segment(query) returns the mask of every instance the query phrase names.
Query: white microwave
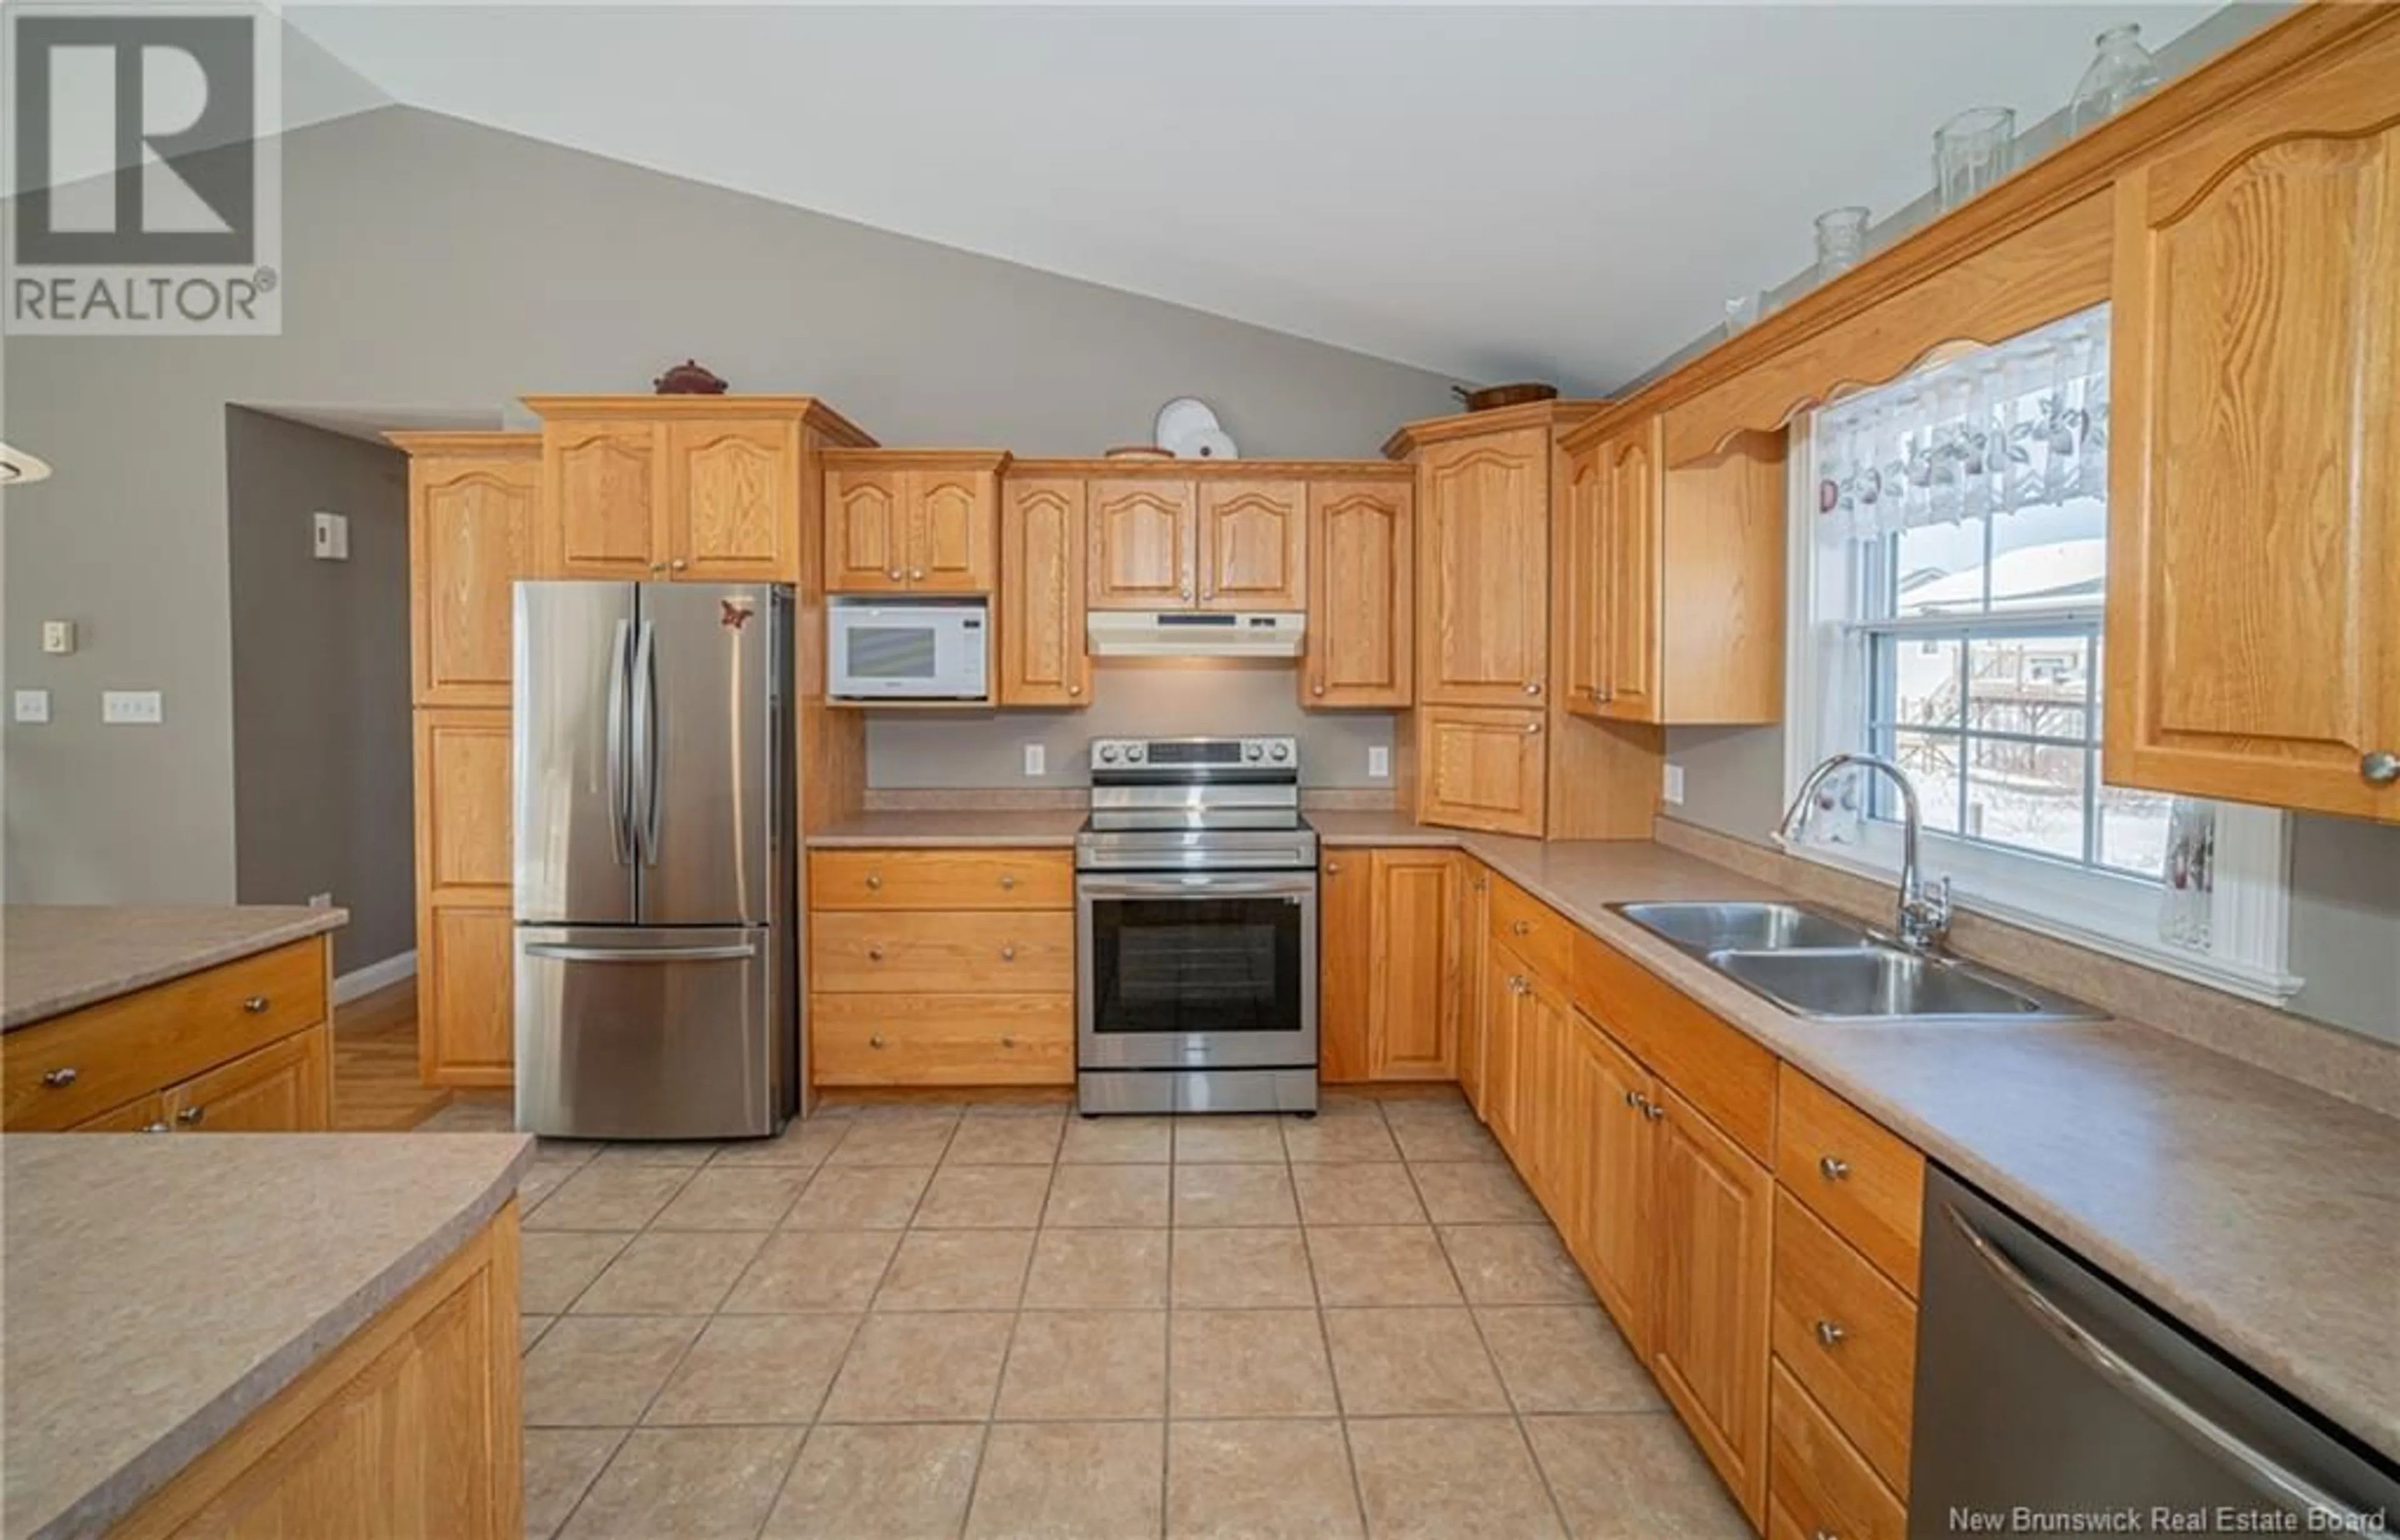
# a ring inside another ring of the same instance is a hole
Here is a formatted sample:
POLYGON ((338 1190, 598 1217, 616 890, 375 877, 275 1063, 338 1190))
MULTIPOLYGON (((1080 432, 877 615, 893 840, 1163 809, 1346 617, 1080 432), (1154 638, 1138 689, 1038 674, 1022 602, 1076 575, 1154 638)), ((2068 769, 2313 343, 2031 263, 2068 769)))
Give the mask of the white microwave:
POLYGON ((989 612, 985 599, 912 602, 835 598, 828 606, 828 694, 842 700, 988 700, 989 612))

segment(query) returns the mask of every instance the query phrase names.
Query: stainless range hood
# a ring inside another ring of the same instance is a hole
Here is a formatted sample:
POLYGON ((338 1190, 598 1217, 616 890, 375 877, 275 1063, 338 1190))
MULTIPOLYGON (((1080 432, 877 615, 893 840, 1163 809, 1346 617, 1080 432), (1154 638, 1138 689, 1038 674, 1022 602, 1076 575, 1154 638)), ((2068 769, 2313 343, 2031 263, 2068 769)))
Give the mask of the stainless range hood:
POLYGON ((1304 636, 1305 614, 1295 611, 1228 612, 1095 610, 1086 615, 1089 651, 1096 657, 1290 659, 1301 656, 1304 636))

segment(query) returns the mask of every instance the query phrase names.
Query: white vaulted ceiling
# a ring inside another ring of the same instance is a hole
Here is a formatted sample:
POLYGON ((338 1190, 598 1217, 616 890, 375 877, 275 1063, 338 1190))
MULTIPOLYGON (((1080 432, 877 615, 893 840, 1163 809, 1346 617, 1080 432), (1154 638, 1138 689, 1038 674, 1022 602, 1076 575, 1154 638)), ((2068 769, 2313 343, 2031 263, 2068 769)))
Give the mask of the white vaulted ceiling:
POLYGON ((324 7, 287 11, 292 23, 394 100, 684 176, 1479 381, 1533 376, 1604 388, 1640 371, 1720 319, 1725 297, 1778 283, 1809 261, 1811 216, 1842 202, 1889 211, 1926 189, 1930 129, 1964 106, 2010 103, 2031 124, 2066 102, 2102 25, 2134 18, 2154 44, 2183 32, 2214 7, 2083 5, 1684 5, 1518 7, 324 7))

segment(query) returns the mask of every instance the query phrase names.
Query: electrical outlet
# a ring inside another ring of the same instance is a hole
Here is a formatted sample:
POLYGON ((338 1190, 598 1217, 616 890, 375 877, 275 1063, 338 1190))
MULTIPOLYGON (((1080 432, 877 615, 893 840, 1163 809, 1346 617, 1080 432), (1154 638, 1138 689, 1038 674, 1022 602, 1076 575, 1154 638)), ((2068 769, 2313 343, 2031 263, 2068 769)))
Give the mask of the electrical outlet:
POLYGON ((1680 805, 1684 801, 1685 787, 1684 768, 1672 762, 1668 762, 1664 765, 1662 796, 1665 802, 1671 805, 1680 805))
POLYGON ((1044 744, 1033 743, 1023 744, 1023 774, 1030 778, 1043 777, 1046 772, 1046 750, 1044 744))
POLYGON ((30 688, 14 691, 14 720, 20 724, 47 724, 50 719, 50 706, 49 690, 41 688, 30 688))
POLYGON ((1368 752, 1368 774, 1370 779, 1387 779, 1390 774, 1390 748, 1386 745, 1370 745, 1368 752))
POLYGON ((159 691, 107 690, 102 695, 102 720, 105 725, 157 725, 163 721, 162 699, 159 691))
POLYGON ((334 904, 334 895, 331 891, 311 893, 307 898, 307 906, 313 909, 331 908, 334 904))

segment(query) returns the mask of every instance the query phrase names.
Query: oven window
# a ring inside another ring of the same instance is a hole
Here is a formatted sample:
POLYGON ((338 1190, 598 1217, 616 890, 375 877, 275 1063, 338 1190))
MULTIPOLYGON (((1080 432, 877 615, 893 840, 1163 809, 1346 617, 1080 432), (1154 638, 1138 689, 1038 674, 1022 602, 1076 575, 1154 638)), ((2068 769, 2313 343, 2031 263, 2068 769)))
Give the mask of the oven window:
POLYGON ((1301 974, 1303 906, 1285 896, 1195 900, 1111 899, 1093 903, 1094 1028, 1103 1033, 1301 1032, 1303 1029, 1301 974))
POLYGON ((937 654, 936 630, 929 626, 858 625, 847 630, 845 671, 850 677, 864 679, 930 679, 935 672, 937 654))

